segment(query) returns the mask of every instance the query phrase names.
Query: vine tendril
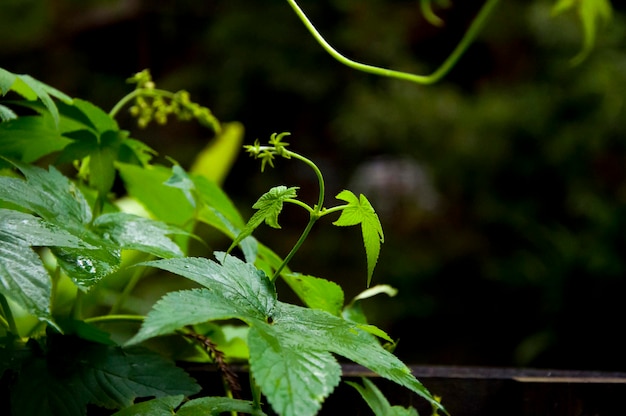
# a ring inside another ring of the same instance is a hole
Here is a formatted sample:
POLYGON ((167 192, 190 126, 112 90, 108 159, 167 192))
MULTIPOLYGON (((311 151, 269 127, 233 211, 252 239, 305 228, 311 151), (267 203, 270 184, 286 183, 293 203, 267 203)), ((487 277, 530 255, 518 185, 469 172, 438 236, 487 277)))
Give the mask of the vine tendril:
POLYGON ((330 45, 315 27, 310 20, 299 6, 295 0, 287 0, 287 1, 308 30, 321 46, 334 58, 341 63, 356 70, 381 76, 413 82, 426 85, 436 83, 448 73, 475 39, 480 32, 499 0, 487 0, 482 7, 461 40, 445 61, 431 75, 420 75, 394 70, 379 67, 358 62, 348 58, 343 55, 330 45))

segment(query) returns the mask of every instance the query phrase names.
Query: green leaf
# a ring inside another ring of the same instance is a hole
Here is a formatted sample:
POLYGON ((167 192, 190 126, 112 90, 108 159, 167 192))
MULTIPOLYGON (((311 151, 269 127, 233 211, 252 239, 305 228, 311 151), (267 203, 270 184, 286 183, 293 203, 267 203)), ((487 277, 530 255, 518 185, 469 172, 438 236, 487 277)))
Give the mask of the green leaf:
POLYGON ((52 87, 35 79, 28 75, 19 75, 11 73, 4 69, 0 68, 0 94, 5 95, 8 91, 12 90, 29 100, 40 99, 52 116, 55 126, 59 126, 59 110, 50 96, 54 97, 71 104, 72 99, 68 96, 52 87))
POLYGON ((242 123, 223 123, 221 133, 211 141, 207 147, 200 151, 193 163, 190 170, 192 173, 200 175, 216 183, 221 184, 225 178, 233 164, 241 148, 244 134, 244 129, 242 123))
POLYGON ((340 316, 344 301, 344 295, 343 291, 339 285, 333 282, 323 279, 311 276, 294 273, 282 274, 283 278, 290 287, 307 306, 314 309, 324 310, 336 316, 340 316))
POLYGON ((554 5, 552 9, 553 16, 560 14, 575 8, 582 24, 583 32, 583 44, 580 52, 571 61, 574 65, 578 64, 586 58, 594 47, 597 31, 597 25, 605 22, 611 19, 612 15, 612 7, 609 0, 558 0, 554 5))
POLYGON ((248 401, 233 399, 226 397, 203 397, 192 400, 184 404, 176 414, 178 416, 218 416, 228 412, 250 414, 256 416, 266 416, 260 409, 255 408, 253 403, 248 401))
POLYGON ((113 414, 113 416, 171 416, 175 414, 175 409, 181 404, 184 399, 184 395, 180 395, 176 396, 168 396, 139 403, 123 409, 113 414))
POLYGON ((215 257, 224 259, 221 264, 204 258, 177 258, 141 263, 145 265, 159 268, 185 277, 202 285, 205 289, 169 293, 157 302, 146 318, 140 330, 128 344, 138 343, 154 336, 169 334, 182 327, 212 320, 233 319, 240 319, 249 324, 255 321, 265 321, 270 315, 275 305, 277 296, 274 287, 264 273, 257 270, 253 265, 243 262, 235 257, 218 253, 215 257))
POLYGON ((117 163, 116 165, 129 194, 138 201, 157 219, 167 223, 183 227, 190 222, 194 215, 194 208, 188 201, 181 190, 164 184, 172 175, 172 169, 159 165, 155 165, 145 168, 139 166, 123 163, 117 163))
POLYGON ((47 171, 41 168, 16 162, 10 162, 24 174, 25 180, 7 177, 0 177, 0 200, 15 204, 35 213, 47 220, 62 222, 66 221, 83 224, 90 223, 92 216, 91 210, 81 192, 71 181, 52 166, 47 171))
POLYGON ((0 232, 0 293, 13 301, 27 312, 40 319, 51 320, 50 311, 51 279, 39 257, 31 248, 16 241, 0 232))
POLYGON ((122 249, 131 249, 140 251, 164 258, 183 256, 181 249, 166 235, 173 234, 187 234, 179 229, 169 226, 164 223, 140 217, 135 215, 120 212, 118 213, 103 214, 96 219, 93 224, 98 233, 110 239, 122 249))
POLYGON ((63 137, 53 124, 51 117, 47 116, 23 116, 15 119, 0 123, 0 154, 6 157, 20 160, 27 163, 33 162, 44 156, 62 149, 72 142, 67 138, 63 137))
POLYGON ((335 197, 348 203, 343 210, 338 220, 332 224, 339 226, 350 226, 360 224, 367 258, 367 286, 370 286, 374 268, 377 262, 379 256, 381 245, 384 241, 384 236, 381 223, 375 211, 365 196, 361 194, 358 199, 355 194, 345 189, 335 197))
POLYGON ((197 393, 200 389, 193 379, 171 362, 156 354, 140 349, 126 349, 85 342, 73 337, 64 337, 71 339, 61 341, 61 345, 49 348, 51 352, 48 357, 35 359, 27 363, 22 370, 12 394, 13 415, 18 416, 65 416, 84 415, 88 403, 111 409, 131 406, 137 397, 162 397, 178 395, 186 396, 197 393))
POLYGON ((116 121, 103 110, 88 101, 77 99, 73 99, 73 106, 84 116, 83 120, 86 119, 90 126, 97 132, 101 134, 110 131, 118 131, 119 127, 116 121))
POLYGON ((5 122, 11 120, 18 118, 17 117, 16 113, 8 107, 4 106, 5 105, 0 105, 0 122, 5 122))
POLYGON ((0 208, 0 236, 5 235, 11 236, 15 241, 24 246, 52 246, 76 248, 89 250, 96 248, 83 240, 67 231, 61 227, 43 220, 30 214, 12 210, 0 208))
POLYGON ((400 406, 391 406, 380 390, 375 386, 373 382, 366 378, 362 378, 363 386, 360 385, 354 382, 345 382, 356 389, 372 410, 375 416, 418 416, 417 411, 413 408, 404 408, 400 406))
POLYGON ((278 216, 282 210, 284 201, 296 197, 297 186, 288 188, 284 186, 279 186, 273 188, 258 199, 253 208, 258 210, 250 219, 242 231, 235 239, 228 250, 229 252, 245 238, 252 234, 255 229, 264 222, 271 227, 279 229, 278 216))
POLYGON ((221 264, 201 258, 176 258, 145 263, 186 277, 200 284, 206 288, 170 293, 163 297, 148 314, 139 332, 128 344, 134 344, 155 336, 170 334, 183 327, 213 320, 238 319, 251 326, 248 338, 253 375, 276 410, 283 411, 285 415, 314 414, 319 404, 336 385, 331 353, 339 354, 423 396, 432 403, 437 402, 400 360, 384 348, 372 334, 385 334, 373 327, 345 320, 328 312, 291 305, 277 301, 275 289, 266 275, 233 256, 216 253, 217 258, 224 258, 221 264))
POLYGON ((302 416, 315 415, 320 408, 323 401, 339 383, 341 376, 341 367, 332 355, 328 351, 310 349, 291 340, 283 338, 280 329, 271 325, 258 325, 250 329, 248 340, 250 351, 250 364, 252 373, 259 384, 263 393, 277 413, 283 416, 302 416))
MULTIPOLYGON (((409 368, 395 356, 380 345, 369 331, 365 331, 360 324, 347 321, 323 311, 305 308, 278 302, 274 310, 272 326, 280 333, 281 340, 287 343, 297 345, 302 349, 328 351, 335 353, 351 360, 402 386, 406 387, 428 400, 432 404, 441 408, 441 406, 428 391, 412 374, 409 368)), ((251 357, 253 353, 251 348, 251 357)))

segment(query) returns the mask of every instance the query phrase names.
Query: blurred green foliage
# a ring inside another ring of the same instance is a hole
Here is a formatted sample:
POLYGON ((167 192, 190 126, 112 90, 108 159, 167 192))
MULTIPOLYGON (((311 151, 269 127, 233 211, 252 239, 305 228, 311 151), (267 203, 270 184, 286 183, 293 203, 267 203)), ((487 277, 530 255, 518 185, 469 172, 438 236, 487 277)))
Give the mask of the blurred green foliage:
MULTIPOLYGON (((14 0, 0 3, 0 60, 6 69, 30 74, 74 96, 110 105, 129 88, 120 81, 143 68, 150 68, 162 88, 190 90, 195 100, 214 109, 219 119, 241 121, 246 128, 246 144, 277 131, 292 131, 291 141, 325 171, 330 194, 335 194, 351 182, 361 186, 381 215, 386 238, 373 282, 390 284, 401 290, 394 299, 377 298, 365 304, 376 323, 401 340, 395 353, 405 361, 436 364, 511 365, 626 370, 622 352, 626 345, 619 328, 625 315, 626 226, 626 108, 626 23, 624 6, 615 2, 612 21, 600 25, 592 52, 575 67, 569 62, 580 52, 584 29, 573 11, 552 16, 553 0, 507 1, 500 4, 478 40, 441 84, 424 87, 358 73, 341 66, 318 47, 284 1, 218 0, 214 2, 109 0, 74 1, 14 0)), ((360 61, 416 73, 430 73, 454 48, 482 1, 454 1, 444 9, 435 1, 433 9, 446 25, 437 28, 423 19, 417 1, 302 0, 301 5, 329 41, 348 56, 360 61)), ((362 284, 362 252, 357 231, 350 240, 330 227, 320 227, 294 260, 294 268, 332 278, 328 270, 336 270, 338 282, 362 284)), ((304 199, 315 178, 291 167, 277 166, 278 172, 258 175, 256 163, 241 157, 224 185, 228 191, 245 183, 249 193, 232 195, 246 207, 280 177, 290 179, 287 186, 301 186, 304 199)), ((188 164, 207 139, 192 126, 176 125, 139 132, 151 146, 188 164)), ((283 229, 293 229, 294 241, 306 219, 284 212, 283 229)), ((271 242, 276 234, 261 230, 259 237, 277 250, 294 242, 271 242)))

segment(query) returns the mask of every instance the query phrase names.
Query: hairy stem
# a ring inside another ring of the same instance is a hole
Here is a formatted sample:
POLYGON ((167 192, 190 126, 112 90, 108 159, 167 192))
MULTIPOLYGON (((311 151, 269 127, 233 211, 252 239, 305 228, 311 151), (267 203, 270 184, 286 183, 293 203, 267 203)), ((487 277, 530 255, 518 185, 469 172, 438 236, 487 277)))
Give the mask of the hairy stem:
POLYGON ((438 81, 446 75, 458 61, 463 54, 481 31, 487 19, 495 7, 499 0, 487 0, 479 12, 463 37, 457 46, 439 68, 429 75, 418 75, 405 72, 392 70, 361 63, 348 58, 341 54, 328 43, 311 22, 299 6, 295 0, 287 0, 294 11, 312 35, 325 50, 333 57, 341 63, 356 70, 381 76, 404 80, 421 84, 432 84, 438 81))

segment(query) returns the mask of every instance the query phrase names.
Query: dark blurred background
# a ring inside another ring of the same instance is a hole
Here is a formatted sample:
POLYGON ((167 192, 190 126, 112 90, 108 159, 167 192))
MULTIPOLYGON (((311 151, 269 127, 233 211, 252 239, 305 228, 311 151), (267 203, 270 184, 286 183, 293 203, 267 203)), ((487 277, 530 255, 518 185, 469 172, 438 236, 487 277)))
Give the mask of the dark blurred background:
MULTIPOLYGON (((552 0, 503 0, 479 38, 445 80, 433 86, 421 86, 359 73, 338 64, 316 44, 284 0, 157 1, 125 0, 1 0, 0 5, 0 65, 12 72, 29 74, 73 96, 89 100, 108 110, 132 88, 124 80, 143 68, 150 68, 159 88, 190 90, 192 99, 211 108, 221 121, 240 120, 246 127, 246 142, 265 141, 273 132, 290 131, 292 147, 317 162, 326 176, 330 206, 334 195, 344 188, 365 193, 381 216, 386 238, 373 282, 390 284, 401 291, 393 300, 382 296, 364 302, 372 321, 400 340, 396 353, 409 363, 496 366, 517 366, 626 371, 624 326, 626 277, 626 177, 624 167, 626 155, 626 27, 624 3, 614 2, 614 20, 600 28, 593 53, 577 67, 569 64, 582 45, 582 29, 574 13, 551 17, 552 0)), ((437 29, 421 17, 417 0, 302 0, 300 4, 333 46, 360 61, 422 74, 432 72, 455 46, 483 1, 452 1, 452 7, 435 10, 447 25, 437 29)), ((365 258, 358 229, 333 228, 332 219, 322 221, 292 263, 293 270, 341 282, 348 300, 365 288, 365 258)), ((313 202, 316 192, 314 175, 295 162, 279 161, 277 168, 259 176, 259 163, 242 155, 223 184, 246 216, 257 197, 274 185, 301 186, 300 196, 313 202)), ((165 127, 137 130, 129 117, 120 122, 160 152, 188 165, 212 134, 192 124, 173 123, 165 127)), ((284 256, 307 221, 302 213, 290 208, 282 214, 283 231, 259 229, 258 237, 284 256)))

